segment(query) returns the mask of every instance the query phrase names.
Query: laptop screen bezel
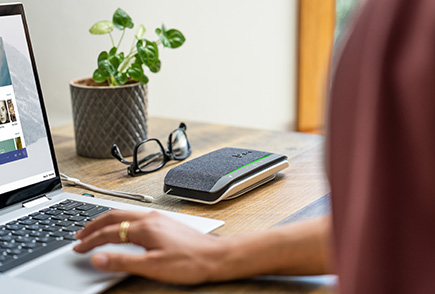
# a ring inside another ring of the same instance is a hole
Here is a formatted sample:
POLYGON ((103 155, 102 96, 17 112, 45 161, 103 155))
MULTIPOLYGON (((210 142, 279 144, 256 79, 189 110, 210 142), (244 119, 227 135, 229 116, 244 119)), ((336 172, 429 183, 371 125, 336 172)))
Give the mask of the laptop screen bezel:
POLYGON ((27 46, 29 53, 36 86, 38 94, 39 101, 41 108, 43 120, 51 155, 52 162, 55 174, 55 177, 44 181, 4 193, 0 195, 0 209, 18 203, 31 200, 31 199, 62 189, 62 187, 57 163, 55 155, 53 142, 50 130, 41 87, 35 61, 29 33, 25 17, 24 9, 22 4, 16 3, 18 4, 0 4, 0 17, 16 15, 20 15, 23 24, 27 46))

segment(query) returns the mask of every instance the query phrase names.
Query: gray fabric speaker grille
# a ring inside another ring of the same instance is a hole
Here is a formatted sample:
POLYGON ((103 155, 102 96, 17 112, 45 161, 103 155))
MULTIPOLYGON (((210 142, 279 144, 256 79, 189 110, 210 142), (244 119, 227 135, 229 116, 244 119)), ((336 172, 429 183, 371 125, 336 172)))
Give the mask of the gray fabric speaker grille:
POLYGON ((271 153, 246 149, 232 148, 223 148, 184 163, 170 170, 165 177, 165 184, 171 186, 200 191, 210 191, 216 182, 223 176, 234 170, 263 157, 271 153), (250 153, 245 154, 248 150, 250 153), (233 155, 239 155, 238 157, 233 155))

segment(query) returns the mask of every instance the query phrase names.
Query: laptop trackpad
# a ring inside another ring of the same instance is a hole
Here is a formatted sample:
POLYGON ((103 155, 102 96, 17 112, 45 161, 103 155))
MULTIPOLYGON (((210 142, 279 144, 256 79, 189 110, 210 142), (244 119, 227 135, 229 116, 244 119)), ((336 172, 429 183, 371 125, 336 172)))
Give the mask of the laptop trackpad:
POLYGON ((128 244, 116 245, 109 244, 100 247, 86 254, 79 254, 72 251, 71 247, 67 245, 66 251, 47 260, 42 262, 17 276, 21 278, 38 282, 45 284, 50 284, 54 286, 82 293, 86 292, 93 288, 96 290, 103 290, 126 276, 124 273, 109 273, 96 270, 90 263, 90 259, 91 255, 97 252, 122 252, 130 254, 140 254, 146 252, 143 248, 133 245, 128 244))

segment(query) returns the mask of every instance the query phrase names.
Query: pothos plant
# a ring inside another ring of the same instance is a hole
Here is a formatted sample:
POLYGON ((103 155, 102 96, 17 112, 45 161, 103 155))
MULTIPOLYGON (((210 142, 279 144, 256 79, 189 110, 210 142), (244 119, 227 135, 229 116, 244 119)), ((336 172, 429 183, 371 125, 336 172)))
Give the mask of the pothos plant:
POLYGON ((134 40, 130 50, 127 54, 118 50, 124 37, 125 31, 134 27, 134 24, 130 16, 123 10, 118 8, 113 15, 112 21, 100 21, 94 24, 89 30, 91 34, 98 35, 109 34, 112 46, 109 51, 102 51, 98 56, 97 62, 98 67, 93 74, 93 80, 98 83, 107 83, 111 86, 123 85, 129 81, 137 81, 143 84, 147 84, 149 80, 144 71, 144 66, 154 73, 160 72, 161 62, 159 58, 159 52, 158 45, 169 48, 178 48, 185 42, 185 38, 181 32, 175 29, 171 29, 167 30, 163 24, 160 28, 155 29, 158 38, 155 42, 143 38, 146 30, 142 23, 136 31, 134 40), (115 44, 112 32, 115 28, 123 32, 122 33, 117 44, 115 44))

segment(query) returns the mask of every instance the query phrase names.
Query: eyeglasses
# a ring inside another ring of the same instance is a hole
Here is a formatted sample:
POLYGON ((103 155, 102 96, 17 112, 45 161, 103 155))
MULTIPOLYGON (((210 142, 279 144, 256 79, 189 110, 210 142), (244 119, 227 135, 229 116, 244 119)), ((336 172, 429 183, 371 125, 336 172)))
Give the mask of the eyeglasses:
POLYGON ((118 160, 126 165, 130 165, 127 170, 129 175, 136 176, 153 172, 163 167, 168 162, 172 160, 178 160, 180 161, 186 159, 191 153, 191 148, 186 133, 186 126, 184 123, 180 123, 179 128, 173 131, 169 134, 167 149, 165 150, 163 146, 159 140, 154 138, 145 140, 137 144, 134 149, 133 158, 133 162, 127 161, 122 155, 116 143, 112 146, 111 153, 118 160))

